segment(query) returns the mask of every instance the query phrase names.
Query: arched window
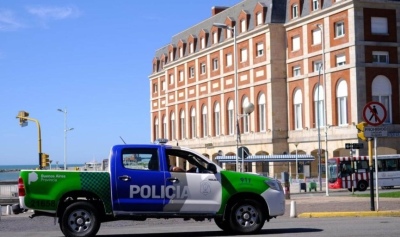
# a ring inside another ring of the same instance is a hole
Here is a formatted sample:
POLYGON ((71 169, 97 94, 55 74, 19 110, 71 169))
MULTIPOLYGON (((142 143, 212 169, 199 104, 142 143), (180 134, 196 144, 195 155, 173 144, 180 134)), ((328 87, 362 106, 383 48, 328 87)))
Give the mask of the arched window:
POLYGON ((185 139, 186 138, 185 131, 185 114, 183 110, 181 110, 180 117, 180 135, 181 139, 185 139))
POLYGON ((221 133, 220 128, 220 106, 218 102, 217 102, 214 107, 214 126, 215 136, 220 136, 221 133))
POLYGON ((348 125, 347 105, 348 92, 347 83, 345 80, 340 80, 337 86, 336 96, 337 98, 337 107, 338 123, 339 127, 341 125, 348 125))
POLYGON ((154 140, 158 139, 159 137, 160 139, 159 134, 159 122, 158 118, 155 119, 154 128, 154 140))
POLYGON ((265 95, 262 93, 261 93, 258 98, 258 127, 260 132, 265 132, 266 130, 266 104, 265 95))
POLYGON ((228 131, 229 135, 234 135, 235 116, 234 113, 234 104, 232 100, 229 100, 228 103, 228 112, 227 110, 228 118, 228 131))
POLYGON ((172 112, 170 118, 170 130, 171 140, 175 140, 176 139, 175 130, 176 132, 175 127, 175 117, 174 112, 172 112))
POLYGON ((392 123, 392 107, 391 103, 392 89, 391 84, 388 78, 384 76, 380 75, 373 80, 372 85, 372 99, 373 101, 382 103, 385 107, 387 112, 387 116, 385 121, 383 122, 386 123, 392 123))
POLYGON ((293 99, 294 109, 294 120, 295 130, 300 130, 303 128, 302 119, 302 92, 300 89, 296 89, 294 93, 293 99))
MULTIPOLYGON (((249 122, 249 115, 245 114, 247 115, 243 116, 243 133, 249 133, 250 129, 249 122)), ((242 110, 241 114, 245 115, 244 108, 248 106, 249 102, 249 101, 248 97, 244 97, 242 103, 242 110)))
POLYGON ((191 111, 191 138, 193 138, 193 139, 197 137, 196 126, 197 128, 196 123, 196 112, 195 108, 192 108, 191 111))
POLYGON ((162 138, 167 138, 167 119, 165 115, 163 118, 163 125, 162 134, 162 138))
POLYGON ((321 85, 317 85, 315 88, 314 95, 314 104, 315 112, 314 110, 315 118, 315 126, 316 128, 325 126, 324 113, 324 93, 323 88, 321 85))
POLYGON ((207 106, 203 106, 202 111, 202 132, 203 137, 207 137, 208 135, 208 125, 207 118, 208 120, 207 111, 207 106))

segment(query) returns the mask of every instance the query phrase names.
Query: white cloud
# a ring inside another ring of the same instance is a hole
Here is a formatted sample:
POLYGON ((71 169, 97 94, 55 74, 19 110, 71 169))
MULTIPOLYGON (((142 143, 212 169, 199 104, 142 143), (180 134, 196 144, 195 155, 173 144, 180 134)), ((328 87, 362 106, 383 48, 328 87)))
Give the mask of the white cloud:
POLYGON ((80 16, 81 12, 75 7, 27 7, 27 11, 31 14, 40 18, 44 20, 61 20, 69 18, 76 18, 80 16))
POLYGON ((0 31, 9 31, 16 30, 24 26, 23 25, 23 24, 18 21, 15 17, 13 12, 9 10, 4 10, 0 9, 0 31))

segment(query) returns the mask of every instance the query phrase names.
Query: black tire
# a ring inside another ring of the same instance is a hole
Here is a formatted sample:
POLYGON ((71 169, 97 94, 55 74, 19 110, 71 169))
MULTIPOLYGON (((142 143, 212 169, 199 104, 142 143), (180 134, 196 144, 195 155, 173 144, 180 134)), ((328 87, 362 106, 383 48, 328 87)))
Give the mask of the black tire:
POLYGON ((230 228, 233 232, 243 234, 250 234, 255 233, 260 231, 263 226, 265 222, 265 218, 261 210, 261 206, 258 201, 247 199, 239 201, 233 205, 231 210, 229 220, 230 228))
POLYGON ((68 237, 91 237, 96 235, 100 227, 100 218, 97 210, 91 203, 82 201, 80 202, 75 202, 68 206, 62 216, 60 224, 60 228, 64 235, 68 237))
POLYGON ((225 219, 224 221, 223 218, 224 217, 216 217, 215 216, 214 221, 218 227, 224 231, 225 231, 229 232, 230 230, 229 221, 225 219))
POLYGON ((357 190, 360 191, 365 191, 368 187, 368 183, 365 181, 361 181, 359 182, 358 182, 357 186, 357 190))

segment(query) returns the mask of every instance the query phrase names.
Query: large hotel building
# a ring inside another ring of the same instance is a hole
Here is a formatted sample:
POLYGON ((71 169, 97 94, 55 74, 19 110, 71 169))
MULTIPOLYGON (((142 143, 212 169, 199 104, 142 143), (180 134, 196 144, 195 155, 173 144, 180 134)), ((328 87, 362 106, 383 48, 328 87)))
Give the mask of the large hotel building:
MULTIPOLYGON (((192 148, 214 160, 218 156, 236 156, 238 146, 247 148, 251 155, 303 154, 315 157, 314 161, 296 162, 301 176, 315 177, 321 172, 325 175, 325 158, 350 155, 350 150, 346 149, 346 143, 364 143, 364 148, 355 151, 354 156, 368 154, 367 142, 359 139, 356 125, 362 121, 375 122, 387 132, 377 139, 377 154, 400 154, 399 74, 400 38, 400 0, 239 0, 236 5, 227 7, 213 6, 209 18, 179 33, 171 32, 172 38, 169 44, 157 50, 152 62, 152 72, 149 78, 150 83, 151 139, 167 138, 170 144, 192 148), (369 111, 371 101, 384 106, 378 115, 369 111), (250 103, 254 104, 254 112, 246 114, 250 103), (370 114, 378 118, 367 118, 370 114), (381 112, 386 110, 386 118, 381 112)), ((248 172, 267 173, 271 176, 275 176, 284 170, 295 172, 295 164, 286 162, 245 162, 243 170, 248 172)), ((235 169, 235 163, 223 163, 225 169, 235 169)))

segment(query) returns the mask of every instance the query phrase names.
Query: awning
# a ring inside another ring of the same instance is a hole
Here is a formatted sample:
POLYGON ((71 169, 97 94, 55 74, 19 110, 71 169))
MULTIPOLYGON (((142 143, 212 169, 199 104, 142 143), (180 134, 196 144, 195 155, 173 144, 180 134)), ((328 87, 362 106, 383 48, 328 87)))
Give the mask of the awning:
MULTIPOLYGON (((302 155, 253 155, 246 157, 248 158, 243 159, 244 162, 287 162, 304 161, 314 161, 315 157, 314 156, 301 154, 302 155)), ((216 159, 217 161, 225 163, 232 163, 236 162, 236 156, 217 156, 216 159)), ((242 161, 242 158, 238 157, 238 161, 242 161)))

